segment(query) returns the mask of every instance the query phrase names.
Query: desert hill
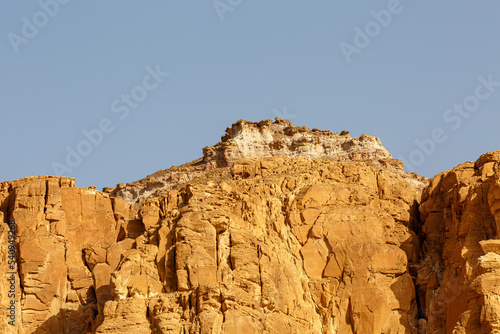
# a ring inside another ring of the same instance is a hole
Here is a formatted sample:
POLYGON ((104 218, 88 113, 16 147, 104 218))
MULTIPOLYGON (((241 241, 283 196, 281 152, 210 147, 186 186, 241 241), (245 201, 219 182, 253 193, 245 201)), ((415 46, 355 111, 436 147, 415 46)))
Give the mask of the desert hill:
POLYGON ((431 179, 404 171, 402 163, 392 157, 375 136, 352 137, 345 131, 338 133, 296 126, 280 118, 258 122, 239 121, 228 128, 218 144, 203 148, 203 157, 187 164, 162 170, 143 179, 102 190, 75 187, 73 178, 52 176, 29 177, 0 184, 0 267, 5 277, 0 281, 1 333, 240 333, 500 333, 500 239, 500 151, 483 154, 476 162, 466 162, 431 179))

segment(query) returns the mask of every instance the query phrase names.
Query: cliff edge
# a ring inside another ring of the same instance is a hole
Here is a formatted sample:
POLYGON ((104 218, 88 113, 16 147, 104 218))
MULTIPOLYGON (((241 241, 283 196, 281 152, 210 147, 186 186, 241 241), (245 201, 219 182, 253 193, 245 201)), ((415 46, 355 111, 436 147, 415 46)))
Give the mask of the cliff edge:
POLYGON ((0 183, 0 268, 6 277, 0 281, 1 333, 322 333, 495 333, 500 331, 500 294, 497 277, 500 273, 500 151, 484 154, 475 162, 467 162, 429 179, 403 171, 403 166, 384 149, 378 138, 369 135, 353 138, 346 134, 292 126, 287 120, 253 122, 239 121, 228 128, 220 143, 204 149, 203 159, 155 173, 145 179, 100 192, 91 187, 77 188, 72 178, 41 176, 0 183))
POLYGON ((115 196, 123 198, 130 203, 141 201, 152 195, 159 194, 202 176, 211 177, 228 171, 223 168, 232 166, 238 159, 260 159, 278 156, 291 158, 296 157, 302 157, 309 160, 324 159, 335 161, 361 161, 375 167, 379 167, 396 173, 413 187, 420 190, 427 184, 428 178, 404 170, 402 162, 392 158, 391 154, 382 146, 380 139, 371 135, 364 134, 359 137, 351 137, 348 131, 343 131, 339 134, 328 130, 310 129, 304 126, 293 126, 290 121, 276 117, 275 121, 265 120, 258 122, 252 122, 240 120, 227 128, 219 143, 203 148, 203 157, 186 164, 159 171, 139 181, 119 184, 115 189, 109 188, 104 190, 115 196))

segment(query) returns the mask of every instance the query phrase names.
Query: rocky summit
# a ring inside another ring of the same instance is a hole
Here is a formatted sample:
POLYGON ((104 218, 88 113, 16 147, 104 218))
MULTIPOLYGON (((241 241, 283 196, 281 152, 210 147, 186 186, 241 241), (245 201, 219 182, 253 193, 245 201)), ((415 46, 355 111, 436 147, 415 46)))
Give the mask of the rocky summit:
POLYGON ((72 178, 52 176, 29 177, 0 183, 0 270, 1 333, 163 333, 167 334, 250 333, 317 333, 466 334, 500 333, 500 151, 483 154, 476 162, 466 162, 431 179, 404 171, 402 163, 392 157, 375 136, 351 137, 347 131, 336 133, 296 126, 280 118, 253 123, 241 120, 229 127, 217 145, 204 147, 202 158, 186 164, 162 170, 143 179, 98 191, 94 187, 78 188, 72 178))

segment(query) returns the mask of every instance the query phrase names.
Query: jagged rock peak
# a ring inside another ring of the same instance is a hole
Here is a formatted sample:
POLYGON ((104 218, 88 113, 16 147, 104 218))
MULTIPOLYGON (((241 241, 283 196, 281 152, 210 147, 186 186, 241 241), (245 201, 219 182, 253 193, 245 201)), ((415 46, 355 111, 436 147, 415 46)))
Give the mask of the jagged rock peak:
POLYGON ((237 160, 243 158, 250 158, 255 159, 275 156, 296 157, 300 156, 310 159, 324 158, 343 161, 347 160, 358 161, 388 159, 392 159, 391 155, 382 145, 379 138, 364 134, 359 137, 351 137, 348 131, 343 131, 339 134, 326 130, 310 129, 305 126, 293 126, 290 121, 276 117, 274 123, 271 119, 258 122, 252 122, 240 120, 227 129, 220 142, 213 146, 208 146, 203 149, 204 162, 215 167, 223 167, 230 166, 237 160))

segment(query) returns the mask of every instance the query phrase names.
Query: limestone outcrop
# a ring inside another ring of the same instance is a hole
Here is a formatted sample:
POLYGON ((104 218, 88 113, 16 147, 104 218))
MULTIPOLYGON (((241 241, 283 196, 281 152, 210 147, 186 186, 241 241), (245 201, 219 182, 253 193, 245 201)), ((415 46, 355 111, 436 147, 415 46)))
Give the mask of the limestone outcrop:
POLYGON ((41 176, 0 183, 0 267, 5 276, 0 283, 1 333, 172 333, 179 334, 238 333, 500 333, 500 235, 500 151, 485 154, 476 161, 465 163, 429 179, 403 171, 401 164, 384 149, 376 137, 365 135, 359 138, 293 126, 287 121, 239 122, 228 129, 220 144, 204 149, 204 159, 162 171, 143 180, 100 192, 91 187, 77 188, 72 178, 41 176))
POLYGON ((231 167, 238 159, 259 159, 277 156, 290 157, 303 157, 310 160, 321 158, 336 161, 362 161, 374 167, 380 167, 395 173, 408 182, 415 188, 420 190, 427 184, 427 178, 416 174, 404 171, 402 162, 392 158, 391 154, 383 147, 379 138, 364 134, 359 137, 351 137, 348 131, 334 133, 328 130, 310 129, 304 126, 293 126, 290 121, 281 119, 277 117, 274 122, 270 120, 264 120, 260 122, 251 122, 240 120, 227 128, 219 143, 203 148, 203 157, 187 164, 159 171, 141 180, 131 183, 123 183, 114 188, 105 189, 112 194, 125 199, 132 204, 154 195, 158 195, 168 190, 174 189, 187 182, 203 176, 211 178, 218 167, 231 167))
POLYGON ((270 120, 265 120, 257 123, 241 120, 226 129, 226 134, 221 137, 221 141, 213 146, 208 146, 203 149, 204 161, 216 167, 224 167, 232 165, 235 161, 244 158, 263 158, 275 156, 294 157, 303 157, 310 159, 324 158, 342 161, 359 161, 392 159, 391 155, 382 145, 379 139, 370 135, 364 135, 353 139, 346 130, 340 134, 316 129, 311 130, 304 126, 292 126, 290 121, 277 118, 274 122, 270 120))

